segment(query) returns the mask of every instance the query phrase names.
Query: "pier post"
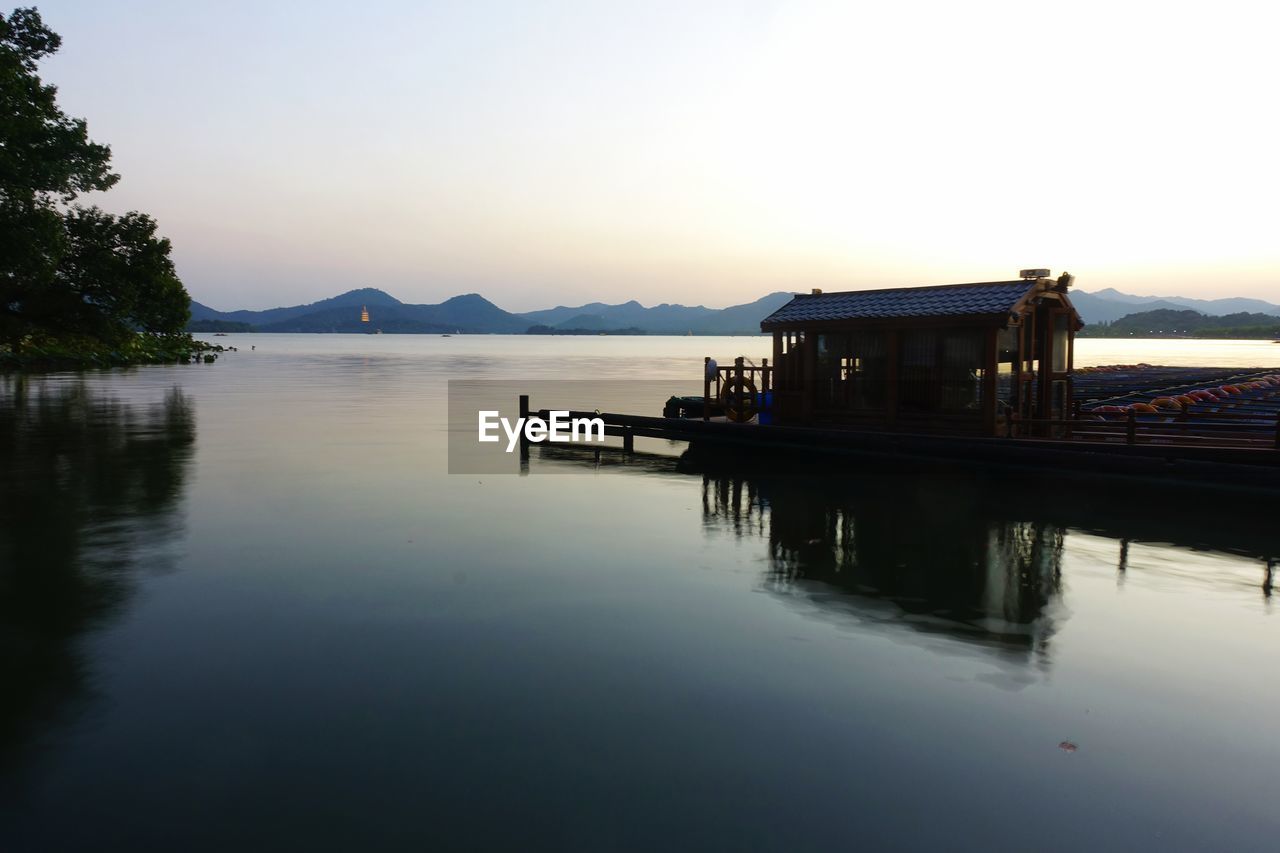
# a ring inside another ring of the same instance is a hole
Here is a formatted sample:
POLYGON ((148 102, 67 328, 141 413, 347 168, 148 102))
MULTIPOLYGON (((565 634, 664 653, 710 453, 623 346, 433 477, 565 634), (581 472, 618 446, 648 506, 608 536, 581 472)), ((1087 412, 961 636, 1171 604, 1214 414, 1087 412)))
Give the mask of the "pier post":
POLYGON ((1129 408, 1127 415, 1126 436, 1126 443, 1131 445, 1136 444, 1137 425, 1136 414, 1134 408, 1129 408))
MULTIPOLYGON (((528 395, 519 395, 518 413, 522 421, 528 418, 530 412, 528 395)), ((521 434, 519 448, 519 453, 521 461, 527 461, 529 458, 529 451, 528 442, 522 429, 521 434)))
POLYGON ((1276 424, 1274 445, 1276 449, 1280 449, 1280 412, 1278 412, 1276 418, 1276 424))
POLYGON ((634 454, 634 432, 629 428, 623 433, 623 449, 626 454, 634 454))
POLYGON ((708 422, 710 418, 710 406, 711 402, 710 398, 711 392, 710 362, 711 358, 707 355, 704 359, 704 371, 703 420, 708 422))
POLYGON ((740 411, 749 411, 749 408, 743 408, 744 404, 743 399, 746 395, 744 388, 743 378, 744 372, 744 357, 738 355, 734 362, 734 373, 736 382, 735 386, 736 394, 740 411))

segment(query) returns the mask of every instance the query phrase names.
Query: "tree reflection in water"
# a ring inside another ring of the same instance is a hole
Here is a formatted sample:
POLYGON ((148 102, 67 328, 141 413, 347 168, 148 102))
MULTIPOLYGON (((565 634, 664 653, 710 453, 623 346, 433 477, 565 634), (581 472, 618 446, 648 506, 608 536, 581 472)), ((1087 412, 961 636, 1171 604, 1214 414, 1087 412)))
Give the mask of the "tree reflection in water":
POLYGON ((42 727, 68 715, 86 697, 86 665, 77 652, 78 637, 120 611, 130 597, 138 571, 163 571, 172 566, 170 548, 181 525, 178 508, 194 447, 196 429, 192 401, 175 388, 153 405, 136 405, 104 396, 79 379, 0 376, 0 562, 0 676, 5 686, 5 701, 0 706, 0 764, 15 761, 21 747, 35 743, 42 727))

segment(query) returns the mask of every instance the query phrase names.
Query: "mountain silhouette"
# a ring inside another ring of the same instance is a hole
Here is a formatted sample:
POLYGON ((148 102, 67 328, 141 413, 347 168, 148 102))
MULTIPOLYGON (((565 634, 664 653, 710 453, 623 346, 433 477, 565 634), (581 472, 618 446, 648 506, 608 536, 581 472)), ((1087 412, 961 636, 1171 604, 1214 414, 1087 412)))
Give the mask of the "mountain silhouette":
MULTIPOLYGON (((378 330, 387 333, 482 333, 521 334, 536 326, 557 329, 602 331, 639 330, 651 334, 759 334, 759 322, 791 298, 792 292, 776 291, 752 302, 719 309, 667 303, 647 307, 635 300, 614 304, 598 302, 518 313, 508 312, 477 293, 458 295, 438 304, 407 304, 379 289, 366 286, 309 304, 260 310, 219 311, 193 301, 192 321, 222 321, 245 323, 260 332, 325 332, 358 333, 378 330), (361 309, 368 309, 370 322, 361 321, 361 309)), ((1086 323, 1110 323, 1137 312, 1194 310, 1211 317, 1247 313, 1280 316, 1280 306, 1256 298, 1230 297, 1209 300, 1185 297, 1155 297, 1126 294, 1110 287, 1094 292, 1071 290, 1070 298, 1086 323)))
POLYGON ((1243 297, 1229 297, 1214 299, 1203 299, 1174 296, 1143 296, 1124 293, 1113 288, 1106 288, 1093 292, 1072 290, 1069 297, 1086 323, 1114 322, 1122 317, 1139 312, 1162 310, 1167 311, 1180 311, 1190 308, 1209 316, 1220 316, 1243 313, 1257 313, 1280 316, 1280 306, 1263 300, 1243 297))
POLYGON ((323 332, 356 333, 376 331, 387 333, 524 333, 534 326, 581 330, 615 331, 639 329, 652 334, 759 334, 759 321, 791 298, 791 293, 776 292, 750 303, 719 309, 663 303, 649 308, 634 300, 616 305, 598 303, 517 314, 505 311, 481 295, 473 293, 456 296, 438 304, 407 304, 376 288, 360 288, 312 304, 255 311, 243 310, 223 312, 193 301, 192 321, 221 321, 246 323, 259 332, 323 332), (362 309, 368 309, 369 323, 361 321, 362 309))

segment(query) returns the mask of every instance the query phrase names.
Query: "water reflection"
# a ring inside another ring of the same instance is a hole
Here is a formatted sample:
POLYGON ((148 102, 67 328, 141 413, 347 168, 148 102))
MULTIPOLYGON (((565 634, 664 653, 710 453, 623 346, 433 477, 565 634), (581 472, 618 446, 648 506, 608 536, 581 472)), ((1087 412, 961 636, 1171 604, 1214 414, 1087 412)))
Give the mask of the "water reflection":
POLYGON ((17 760, 19 747, 32 744, 45 726, 67 716, 87 696, 86 666, 77 651, 79 637, 120 611, 131 596, 139 570, 164 570, 172 565, 171 545, 181 525, 178 510, 195 442, 195 420, 191 400, 175 389, 154 405, 129 404, 92 391, 82 381, 0 376, 0 564, 0 678, 5 686, 5 701, 0 706, 0 765, 17 760))
POLYGON ((767 546, 766 589, 779 595, 796 596, 838 615, 901 623, 929 635, 938 633, 1011 651, 1043 654, 1053 630, 1052 603, 1060 591, 1063 530, 1046 522, 995 520, 983 515, 972 502, 947 506, 946 494, 935 491, 937 484, 905 484, 878 478, 864 478, 854 482, 790 476, 703 474, 703 509, 705 521, 732 531, 735 536, 762 540, 767 546))
POLYGON ((1068 534, 1114 541, 1112 564, 1119 585, 1129 570, 1132 548, 1143 547, 1142 570, 1190 588, 1241 587, 1270 600, 1280 546, 1266 506, 1248 493, 1216 495, 1211 502, 1130 485, 1069 490, 1047 478, 998 477, 959 471, 869 470, 865 467, 770 466, 766 461, 687 452, 679 458, 655 454, 540 447, 536 464, 614 469, 653 476, 701 476, 702 516, 708 535, 727 534, 745 544, 758 543, 765 566, 761 588, 822 618, 904 626, 923 638, 944 637, 1021 660, 1048 665, 1051 639, 1069 616, 1063 598, 1064 549, 1068 534), (1231 571, 1205 572, 1199 562, 1181 559, 1192 552, 1218 552, 1231 561, 1231 571))

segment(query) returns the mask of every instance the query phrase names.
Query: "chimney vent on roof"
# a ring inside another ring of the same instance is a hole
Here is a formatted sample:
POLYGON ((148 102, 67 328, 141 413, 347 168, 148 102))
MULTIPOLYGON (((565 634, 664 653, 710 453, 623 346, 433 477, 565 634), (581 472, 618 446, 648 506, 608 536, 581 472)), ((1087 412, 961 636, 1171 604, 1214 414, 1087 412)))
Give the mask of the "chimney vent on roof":
POLYGON ((1048 269, 1033 268, 1033 269, 1022 269, 1019 274, 1020 278, 1027 280, 1031 280, 1050 277, 1051 271, 1048 269))
POLYGON ((811 295, 821 295, 823 291, 821 288, 812 288, 811 295))

